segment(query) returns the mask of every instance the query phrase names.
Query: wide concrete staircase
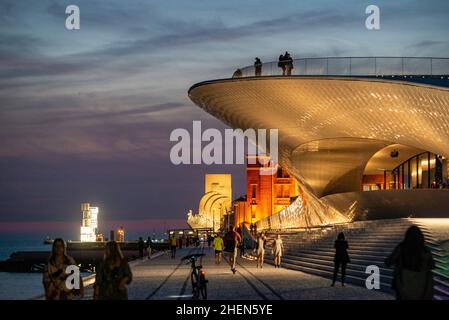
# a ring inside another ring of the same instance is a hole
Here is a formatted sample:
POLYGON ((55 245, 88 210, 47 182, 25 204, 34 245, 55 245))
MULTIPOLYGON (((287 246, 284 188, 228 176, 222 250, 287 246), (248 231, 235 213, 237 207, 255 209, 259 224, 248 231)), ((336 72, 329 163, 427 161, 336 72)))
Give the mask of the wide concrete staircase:
MULTIPOLYGON (((384 260, 403 239, 406 229, 413 224, 418 225, 425 234, 427 245, 432 251, 437 267, 434 271, 435 291, 434 298, 440 300, 449 300, 449 256, 432 235, 427 226, 411 219, 392 219, 390 220, 378 220, 355 222, 347 224, 304 231, 287 231, 280 232, 284 245, 285 251, 282 260, 282 267, 297 270, 331 279, 333 274, 333 259, 335 251, 333 245, 338 233, 343 231, 349 244, 349 253, 351 261, 347 266, 346 282, 365 287, 365 282, 369 274, 365 272, 368 265, 378 265, 380 272, 380 290, 391 293, 392 269, 385 266, 384 260)), ((267 244, 266 259, 268 263, 273 263, 273 258, 271 254, 271 243, 277 233, 269 231, 267 244)))

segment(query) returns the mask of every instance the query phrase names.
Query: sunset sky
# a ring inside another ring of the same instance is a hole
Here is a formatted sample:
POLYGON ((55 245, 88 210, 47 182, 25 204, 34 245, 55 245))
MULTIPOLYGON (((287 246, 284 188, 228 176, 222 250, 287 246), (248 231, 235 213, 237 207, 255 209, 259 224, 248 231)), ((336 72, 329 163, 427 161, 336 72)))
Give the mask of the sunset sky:
POLYGON ((192 84, 205 80, 230 77, 237 67, 251 64, 257 55, 264 62, 275 60, 286 49, 296 58, 335 56, 426 56, 449 57, 449 1, 363 1, 300 1, 296 0, 274 1, 235 0, 99 1, 39 1, 1 0, 0 5, 0 234, 31 234, 76 236, 81 219, 80 202, 87 202, 100 207, 100 228, 105 233, 110 228, 123 226, 135 235, 166 227, 184 227, 188 209, 196 210, 203 191, 205 173, 232 173, 234 198, 245 193, 245 166, 208 166, 204 165, 176 166, 170 163, 169 153, 173 143, 169 141, 170 132, 177 128, 192 129, 192 120, 201 120, 204 127, 226 128, 223 124, 194 105, 186 94, 192 84), (371 4, 379 5, 381 12, 381 30, 371 32, 365 28, 365 8, 371 4), (65 28, 65 7, 70 4, 78 5, 81 12, 81 30, 70 31, 65 28))

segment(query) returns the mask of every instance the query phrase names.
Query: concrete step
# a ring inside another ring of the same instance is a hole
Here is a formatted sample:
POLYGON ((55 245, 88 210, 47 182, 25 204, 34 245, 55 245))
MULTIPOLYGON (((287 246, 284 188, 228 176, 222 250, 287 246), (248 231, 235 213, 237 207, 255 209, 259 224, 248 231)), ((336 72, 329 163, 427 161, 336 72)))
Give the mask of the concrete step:
POLYGON ((435 292, 436 294, 449 297, 449 288, 445 286, 439 285, 434 285, 434 288, 436 292, 435 292))
MULTIPOLYGON (((377 265, 382 275, 387 275, 391 277, 393 270, 387 267, 383 264, 377 264, 373 262, 369 262, 361 263, 358 262, 351 258, 351 262, 348 264, 347 268, 349 268, 363 272, 365 272, 367 265, 377 265)), ((286 256, 282 259, 292 262, 303 262, 301 261, 317 264, 315 265, 320 265, 332 268, 335 266, 333 260, 326 260, 314 258, 306 257, 296 257, 286 256)))
MULTIPOLYGON (((316 269, 298 265, 286 263, 282 263, 282 267, 293 270, 301 271, 306 273, 315 275, 330 279, 332 279, 333 275, 333 271, 319 270, 316 269)), ((364 278, 350 274, 346 274, 346 283, 355 285, 365 287, 365 283, 366 277, 364 278)), ((390 283, 381 281, 380 286, 380 290, 387 293, 393 294, 390 283)), ((341 282, 337 282, 336 285, 337 287, 341 282)), ((337 280, 340 281, 340 274, 337 280)))
MULTIPOLYGON (((296 265, 318 270, 327 271, 333 273, 333 265, 328 265, 317 263, 310 262, 302 260, 292 260, 283 258, 282 263, 288 263, 294 265, 296 265)), ((356 266, 351 265, 353 264, 348 264, 346 271, 347 275, 352 275, 357 276, 364 279, 368 276, 365 272, 365 268, 361 269, 356 266)), ((392 277, 381 272, 380 277, 382 279, 386 282, 391 282, 392 277)))
MULTIPOLYGON (((307 258, 315 259, 324 261, 328 261, 332 263, 333 263, 334 260, 334 256, 328 255, 322 255, 311 253, 304 253, 300 255, 293 255, 287 254, 284 256, 293 259, 295 258, 300 259, 304 257, 307 258)), ((374 264, 375 265, 381 266, 385 265, 383 260, 378 260, 367 258, 361 258, 357 256, 351 256, 350 259, 352 263, 363 265, 370 265, 374 264)))

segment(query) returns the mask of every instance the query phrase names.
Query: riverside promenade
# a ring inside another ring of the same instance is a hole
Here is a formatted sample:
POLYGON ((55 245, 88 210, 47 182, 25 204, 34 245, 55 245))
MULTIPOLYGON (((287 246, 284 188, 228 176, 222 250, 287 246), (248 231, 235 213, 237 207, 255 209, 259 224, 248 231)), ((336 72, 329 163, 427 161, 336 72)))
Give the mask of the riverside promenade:
MULTIPOLYGON (((292 299, 319 300, 391 300, 394 296, 384 293, 348 284, 343 288, 338 282, 335 287, 330 287, 330 280, 301 272, 282 268, 278 269, 271 265, 265 263, 263 269, 256 268, 256 261, 238 258, 236 275, 232 273, 227 262, 224 258, 219 266, 214 264, 214 254, 211 248, 206 247, 202 248, 188 248, 178 249, 176 253, 176 259, 171 259, 169 252, 163 254, 150 260, 146 259, 130 262, 134 277, 133 281, 128 288, 129 300, 191 300, 190 266, 181 262, 181 258, 188 253, 203 252, 207 255, 201 260, 208 280, 208 300, 288 300, 292 299)), ((92 285, 86 288, 85 299, 92 299, 92 285)))

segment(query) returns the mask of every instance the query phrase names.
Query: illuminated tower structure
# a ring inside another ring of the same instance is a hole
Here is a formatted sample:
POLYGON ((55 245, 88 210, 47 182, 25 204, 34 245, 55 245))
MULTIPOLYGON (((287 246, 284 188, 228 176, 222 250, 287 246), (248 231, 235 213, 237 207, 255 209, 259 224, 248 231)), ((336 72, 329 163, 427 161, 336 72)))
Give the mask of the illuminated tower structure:
POLYGON ((197 214, 193 214, 191 209, 187 215, 187 224, 193 229, 212 228, 216 233, 221 228, 225 226, 227 221, 229 221, 229 215, 232 210, 232 176, 229 174, 205 174, 205 192, 200 200, 197 214))
POLYGON ((120 227, 116 232, 116 241, 119 242, 124 242, 125 240, 125 232, 123 228, 124 227, 120 227))
POLYGON ((96 241, 96 237, 98 225, 98 217, 99 207, 91 207, 89 203, 81 203, 82 218, 81 233, 80 240, 83 242, 92 242, 96 241))

